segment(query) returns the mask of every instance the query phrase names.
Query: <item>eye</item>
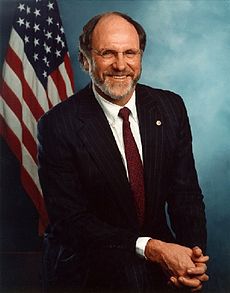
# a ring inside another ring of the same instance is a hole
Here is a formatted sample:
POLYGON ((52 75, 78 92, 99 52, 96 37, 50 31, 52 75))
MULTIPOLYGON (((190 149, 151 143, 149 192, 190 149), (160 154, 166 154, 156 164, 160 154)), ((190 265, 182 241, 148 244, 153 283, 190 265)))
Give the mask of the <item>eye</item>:
POLYGON ((136 51, 129 49, 131 50, 126 50, 124 53, 124 54, 127 58, 131 58, 130 59, 135 57, 138 53, 140 51, 136 51))
POLYGON ((107 59, 112 58, 115 56, 115 52, 112 50, 103 50, 100 54, 103 58, 107 59))

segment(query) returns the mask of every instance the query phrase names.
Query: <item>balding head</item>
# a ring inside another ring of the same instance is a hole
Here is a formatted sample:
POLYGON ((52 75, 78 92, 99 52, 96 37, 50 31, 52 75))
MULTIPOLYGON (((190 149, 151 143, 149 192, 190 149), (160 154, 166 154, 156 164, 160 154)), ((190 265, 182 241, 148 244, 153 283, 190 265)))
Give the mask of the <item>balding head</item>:
MULTIPOLYGON (((92 40, 94 30, 99 22, 104 22, 108 21, 112 19, 111 17, 116 17, 117 20, 119 17, 125 20, 133 26, 137 33, 139 38, 139 42, 140 48, 143 52, 145 50, 146 42, 146 35, 144 30, 142 26, 130 17, 128 15, 118 12, 106 12, 108 13, 101 14, 96 16, 89 20, 85 26, 83 27, 83 31, 80 36, 79 39, 79 48, 80 50, 79 55, 79 59, 80 63, 84 66, 84 58, 86 57, 91 58, 92 40)), ((116 23, 113 23, 112 27, 115 27, 116 23)))

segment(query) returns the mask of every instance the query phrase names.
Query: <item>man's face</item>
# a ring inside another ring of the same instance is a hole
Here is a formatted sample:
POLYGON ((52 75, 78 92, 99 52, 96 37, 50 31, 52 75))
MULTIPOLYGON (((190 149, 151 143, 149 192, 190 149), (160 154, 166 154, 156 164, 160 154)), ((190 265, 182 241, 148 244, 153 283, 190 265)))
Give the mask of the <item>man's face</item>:
POLYGON ((141 73, 141 64, 142 52, 140 51, 139 36, 134 26, 119 16, 115 15, 111 15, 101 19, 94 29, 92 37, 92 45, 91 58, 89 62, 89 73, 95 85, 96 90, 105 98, 115 103, 120 103, 117 101, 127 102, 131 97, 141 73))

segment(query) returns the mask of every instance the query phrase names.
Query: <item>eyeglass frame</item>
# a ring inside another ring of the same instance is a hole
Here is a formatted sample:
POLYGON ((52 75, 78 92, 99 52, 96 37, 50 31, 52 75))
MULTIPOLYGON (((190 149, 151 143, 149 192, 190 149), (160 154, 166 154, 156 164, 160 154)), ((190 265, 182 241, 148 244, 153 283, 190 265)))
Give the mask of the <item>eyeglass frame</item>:
POLYGON ((106 49, 98 50, 94 48, 91 48, 91 52, 92 51, 105 60, 115 60, 113 59, 117 58, 119 53, 122 53, 123 57, 131 61, 135 59, 138 55, 142 55, 143 54, 143 50, 141 49, 128 49, 122 52, 119 52, 115 50, 111 49, 106 49), (105 52, 108 51, 113 55, 109 56, 103 55, 103 52, 105 52), (128 51, 133 51, 131 52, 135 55, 131 56, 125 55, 128 51))

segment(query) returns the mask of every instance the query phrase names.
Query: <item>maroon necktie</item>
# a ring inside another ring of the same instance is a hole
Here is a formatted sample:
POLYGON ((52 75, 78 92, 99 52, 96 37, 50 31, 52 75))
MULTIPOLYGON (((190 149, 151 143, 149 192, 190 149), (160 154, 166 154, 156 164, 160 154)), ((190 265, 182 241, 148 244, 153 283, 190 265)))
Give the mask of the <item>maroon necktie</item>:
POLYGON ((145 204, 144 193, 144 180, 143 167, 139 152, 134 138, 131 130, 130 125, 129 119, 130 111, 126 106, 120 110, 118 115, 123 119, 123 135, 125 151, 126 158, 129 178, 130 183, 132 191, 134 196, 136 207, 138 217, 140 225, 144 224, 143 223, 144 217, 144 208, 145 204))

